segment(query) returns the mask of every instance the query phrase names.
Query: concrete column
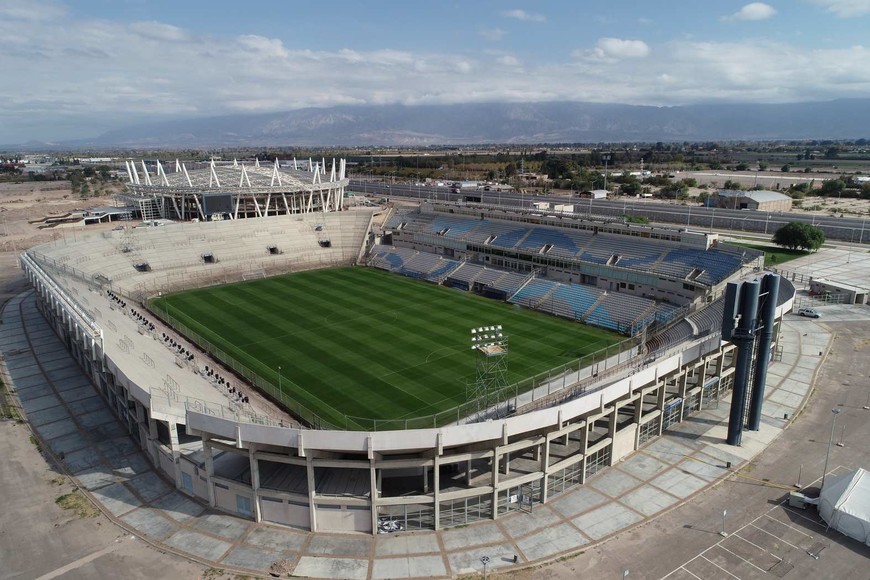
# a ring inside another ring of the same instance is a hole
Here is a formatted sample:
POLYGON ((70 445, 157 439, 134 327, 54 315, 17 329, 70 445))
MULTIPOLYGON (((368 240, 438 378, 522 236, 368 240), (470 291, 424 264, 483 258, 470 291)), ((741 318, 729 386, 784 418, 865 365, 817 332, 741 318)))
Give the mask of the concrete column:
POLYGON ((504 460, 504 464, 502 470, 502 471, 505 475, 509 475, 510 469, 509 465, 510 463, 510 452, 506 452, 503 454, 504 460))
POLYGON ((306 456, 307 481, 308 483, 308 497, 310 513, 310 528, 312 532, 317 530, 315 499, 315 479, 313 461, 310 452, 306 456))
POLYGON ((498 493, 497 489, 499 468, 498 463, 498 457, 497 453, 494 453, 492 459, 491 480, 491 484, 493 488, 492 497, 492 506, 493 512, 492 517, 494 521, 498 516, 498 493))
POLYGON ((716 361, 716 375, 721 377, 722 373, 724 369, 724 354, 721 347, 717 353, 715 361, 716 361))
POLYGON ((261 507, 259 499, 260 479, 258 461, 255 456, 255 450, 256 446, 254 444, 250 444, 249 451, 249 456, 251 476, 251 484, 253 495, 253 513, 255 521, 258 522, 262 521, 261 507))
POLYGON ((542 503, 546 503, 548 499, 549 456, 550 444, 549 438, 545 438, 540 455, 540 469, 543 473, 542 481, 541 498, 542 503))
POLYGON ((174 469, 175 484, 177 489, 182 489, 181 474, 181 470, 179 461, 180 455, 180 448, 177 427, 177 422, 168 422, 170 438, 170 445, 174 469))
POLYGON ((378 491, 380 487, 381 481, 380 474, 376 468, 374 459, 370 459, 370 486, 371 514, 372 534, 377 536, 378 526, 378 499, 379 495, 378 491))
POLYGON ((429 485, 428 468, 429 467, 425 466, 423 468, 423 493, 428 493, 429 489, 429 485))
MULTIPOLYGON (((664 404, 666 396, 667 390, 667 380, 657 392, 656 408, 661 411, 664 409, 664 404)), ((677 377, 678 385, 681 379, 677 377)))
POLYGON ((678 382, 679 388, 679 395, 681 398, 685 398, 688 387, 688 377, 689 373, 687 369, 687 371, 683 373, 680 377, 678 382))
POLYGON ((214 508, 216 504, 213 482, 214 470, 213 451, 208 439, 203 439, 203 450, 205 462, 206 478, 209 505, 214 508))
POLYGON ((434 516, 434 524, 435 530, 440 530, 440 455, 436 455, 434 458, 433 479, 434 516))
POLYGON ((472 459, 468 459, 466 463, 466 469, 465 473, 466 479, 466 484, 470 486, 471 482, 472 459))
POLYGON ((644 400, 644 395, 640 394, 635 401, 634 416, 634 423, 639 424, 643 414, 644 400))
POLYGON ((618 413, 618 408, 614 404, 614 408, 610 415, 608 419, 608 430, 609 436, 612 440, 615 436, 617 431, 618 413))
MULTIPOLYGON (((159 461, 157 448, 158 434, 157 422, 155 419, 148 417, 147 451, 153 464, 159 467, 159 461)), ((106 394, 101 391, 101 394, 106 398, 107 398, 106 394)))

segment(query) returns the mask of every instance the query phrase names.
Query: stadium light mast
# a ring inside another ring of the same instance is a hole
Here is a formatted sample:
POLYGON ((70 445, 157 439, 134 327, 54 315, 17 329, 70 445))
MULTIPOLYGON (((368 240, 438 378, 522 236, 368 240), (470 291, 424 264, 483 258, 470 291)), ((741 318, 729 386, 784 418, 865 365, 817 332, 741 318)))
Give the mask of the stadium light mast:
POLYGON ((472 351, 477 352, 476 371, 476 380, 467 387, 467 400, 470 413, 475 413, 477 422, 490 418, 501 418, 508 414, 508 405, 499 400, 499 396, 507 386, 508 342, 508 336, 504 333, 502 325, 489 325, 471 329, 470 343, 472 351))
POLYGON ((601 158, 604 162, 605 165, 604 170, 604 190, 607 191, 607 183, 608 163, 611 159, 611 153, 606 153, 602 154, 601 158))

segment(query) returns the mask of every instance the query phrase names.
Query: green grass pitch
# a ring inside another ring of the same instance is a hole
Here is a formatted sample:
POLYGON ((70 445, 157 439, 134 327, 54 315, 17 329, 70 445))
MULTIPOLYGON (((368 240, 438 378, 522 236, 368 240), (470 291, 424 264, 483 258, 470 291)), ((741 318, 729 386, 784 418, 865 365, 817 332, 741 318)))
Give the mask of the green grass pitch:
POLYGON ((374 419, 409 419, 445 411, 465 402, 466 384, 474 380, 477 353, 471 350, 470 331, 473 327, 500 324, 509 338, 509 383, 518 381, 623 340, 619 335, 516 306, 370 268, 341 268, 305 272, 185 292, 155 299, 154 307, 167 312, 198 334, 277 386, 280 365, 282 390, 332 424, 345 425, 344 415, 374 419))

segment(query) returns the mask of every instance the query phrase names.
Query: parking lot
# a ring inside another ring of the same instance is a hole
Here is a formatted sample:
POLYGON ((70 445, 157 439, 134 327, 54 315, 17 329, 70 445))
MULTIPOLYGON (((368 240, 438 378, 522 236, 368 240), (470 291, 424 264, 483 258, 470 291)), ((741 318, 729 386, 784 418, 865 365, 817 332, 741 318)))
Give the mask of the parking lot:
MULTIPOLYGON (((727 515, 724 520, 726 536, 662 578, 670 580, 753 580, 767 578, 870 578, 870 563, 865 567, 855 567, 855 548, 860 546, 838 532, 829 530, 813 505, 804 509, 789 507, 787 496, 748 523, 735 530, 728 529, 727 515)), ((849 471, 839 465, 829 476, 849 471)), ((706 530, 713 534, 721 534, 721 527, 717 530, 706 530)))

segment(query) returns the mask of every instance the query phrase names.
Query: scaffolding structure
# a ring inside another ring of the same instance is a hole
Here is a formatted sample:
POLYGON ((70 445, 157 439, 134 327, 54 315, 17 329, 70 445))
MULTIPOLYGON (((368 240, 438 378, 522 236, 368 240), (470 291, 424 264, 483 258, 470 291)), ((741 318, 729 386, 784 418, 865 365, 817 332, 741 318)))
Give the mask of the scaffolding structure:
POLYGON ((471 348, 477 356, 475 381, 467 386, 467 399, 471 413, 475 421, 480 421, 505 417, 509 411, 506 403, 502 404, 499 400, 499 395, 508 385, 508 336, 504 333, 501 325, 491 325, 471 329, 471 348))

